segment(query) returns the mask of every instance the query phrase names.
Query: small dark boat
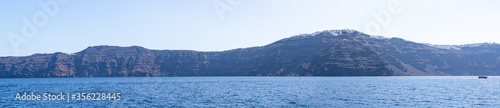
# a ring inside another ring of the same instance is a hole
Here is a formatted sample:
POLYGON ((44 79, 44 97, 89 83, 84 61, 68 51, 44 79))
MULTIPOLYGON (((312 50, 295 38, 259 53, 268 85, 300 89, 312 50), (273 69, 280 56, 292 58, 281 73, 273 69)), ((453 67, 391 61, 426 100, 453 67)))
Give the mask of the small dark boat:
POLYGON ((479 76, 478 79, 487 79, 489 77, 482 75, 484 76, 479 76))

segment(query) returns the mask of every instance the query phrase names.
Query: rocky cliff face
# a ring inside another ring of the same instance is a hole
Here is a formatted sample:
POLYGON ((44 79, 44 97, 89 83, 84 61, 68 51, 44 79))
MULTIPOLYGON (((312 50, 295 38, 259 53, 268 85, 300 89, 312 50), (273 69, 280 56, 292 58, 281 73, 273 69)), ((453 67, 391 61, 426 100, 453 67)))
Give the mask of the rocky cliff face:
POLYGON ((203 52, 183 50, 151 50, 137 46, 128 47, 106 46, 94 46, 71 55, 63 53, 39 54, 23 57, 0 57, 0 77, 8 78, 25 77, 135 77, 168 76, 362 76, 409 75, 500 75, 500 44, 484 44, 453 46, 439 46, 416 43, 397 38, 386 38, 370 36, 354 30, 328 30, 309 34, 303 34, 280 40, 265 46, 239 49, 217 52, 203 52))

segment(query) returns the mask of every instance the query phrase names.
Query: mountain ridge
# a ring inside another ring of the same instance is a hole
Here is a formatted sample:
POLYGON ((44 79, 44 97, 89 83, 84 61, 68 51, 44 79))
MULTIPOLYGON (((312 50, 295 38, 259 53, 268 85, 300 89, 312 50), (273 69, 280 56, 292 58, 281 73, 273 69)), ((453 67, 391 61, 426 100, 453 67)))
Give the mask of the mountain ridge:
POLYGON ((0 57, 0 77, 8 78, 23 77, 137 77, 166 76, 360 76, 439 75, 499 75, 500 67, 500 44, 481 44, 470 47, 459 47, 461 50, 439 48, 428 44, 412 42, 399 38, 389 38, 368 35, 355 30, 344 29, 342 30, 326 30, 308 34, 301 34, 279 40, 263 46, 235 49, 223 51, 164 50, 153 50, 138 46, 123 47, 102 45, 89 47, 79 52, 68 54, 59 52, 46 54, 34 54, 30 56, 12 57, 0 57))

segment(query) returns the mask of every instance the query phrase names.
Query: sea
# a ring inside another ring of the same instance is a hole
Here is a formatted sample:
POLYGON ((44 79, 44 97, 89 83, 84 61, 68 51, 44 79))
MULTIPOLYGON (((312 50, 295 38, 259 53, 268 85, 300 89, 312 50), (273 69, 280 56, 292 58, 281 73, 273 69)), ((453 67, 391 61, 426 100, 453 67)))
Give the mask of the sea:
POLYGON ((6 78, 0 79, 0 107, 122 107, 200 107, 346 107, 351 108, 380 107, 500 107, 500 77, 490 75, 488 79, 479 79, 475 76, 380 76, 378 77, 113 77, 91 78, 6 78), (20 98, 25 94, 42 96, 40 100, 24 100, 20 98), (44 100, 45 94, 61 95, 59 99, 64 98, 64 100, 51 100, 50 96, 44 100), (72 98, 76 94, 88 98, 83 100, 72 98), (96 94, 104 94, 98 98, 96 94))

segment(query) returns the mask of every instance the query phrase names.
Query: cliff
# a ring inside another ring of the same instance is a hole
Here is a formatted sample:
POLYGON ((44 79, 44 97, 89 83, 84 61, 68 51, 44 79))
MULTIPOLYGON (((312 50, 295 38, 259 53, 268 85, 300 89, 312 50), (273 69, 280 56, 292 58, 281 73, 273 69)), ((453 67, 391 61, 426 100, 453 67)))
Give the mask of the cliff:
POLYGON ((217 52, 204 52, 184 50, 152 50, 137 46, 128 47, 108 46, 94 46, 73 54, 58 53, 48 54, 38 54, 22 57, 0 57, 0 77, 7 78, 30 77, 139 77, 166 76, 378 76, 401 75, 500 75, 500 45, 492 44, 450 45, 452 46, 422 44, 404 40, 399 38, 387 38, 371 36, 354 30, 327 30, 309 34, 303 34, 283 39, 267 45, 259 47, 244 48, 217 52))

